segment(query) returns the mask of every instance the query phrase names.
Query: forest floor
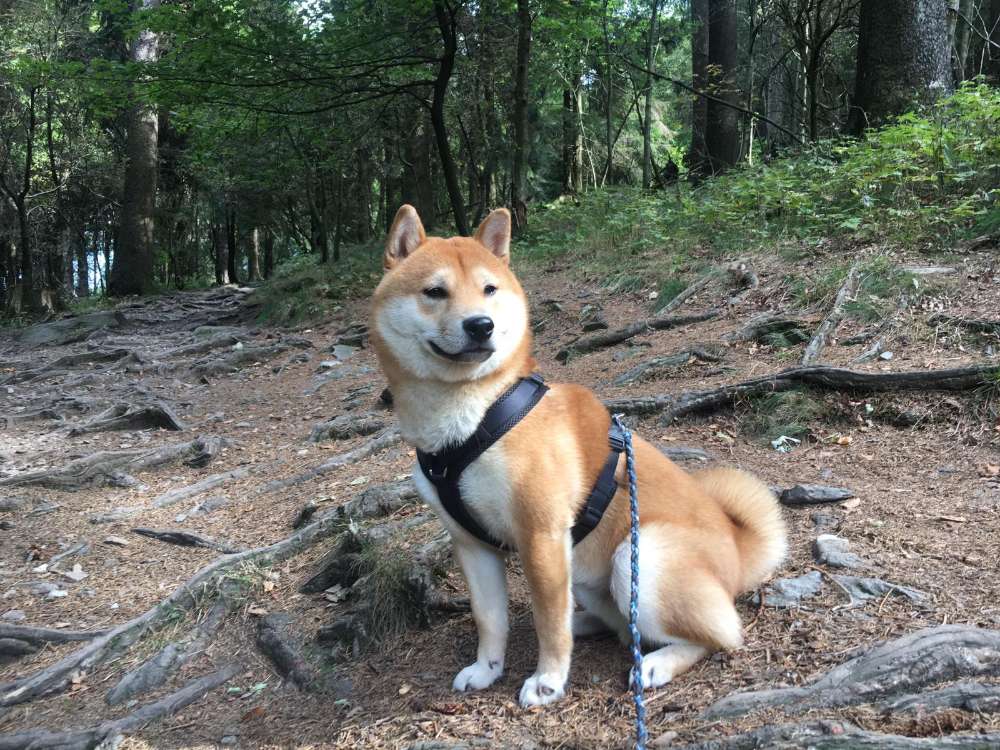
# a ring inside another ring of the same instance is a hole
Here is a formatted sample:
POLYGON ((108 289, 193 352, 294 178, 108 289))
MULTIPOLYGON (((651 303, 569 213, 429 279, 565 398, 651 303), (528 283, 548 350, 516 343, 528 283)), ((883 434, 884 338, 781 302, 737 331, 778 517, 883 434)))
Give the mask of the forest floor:
MULTIPOLYGON (((414 452, 391 438, 392 415, 378 400, 384 384, 371 349, 355 346, 368 299, 346 301, 324 322, 294 330, 260 327, 250 290, 224 289, 171 294, 84 316, 68 334, 66 323, 0 334, 0 592, 0 634, 26 655, 0 657, 0 748, 29 746, 21 732, 79 730, 127 716, 205 675, 235 664, 210 690, 161 720, 122 725, 124 748, 215 747, 627 747, 634 728, 627 687, 628 651, 614 639, 581 639, 576 644, 568 696, 549 708, 526 711, 516 706, 517 689, 533 669, 536 648, 527 593, 516 557, 510 561, 512 630, 506 674, 490 690, 462 695, 449 691, 453 674, 474 659, 476 637, 470 613, 457 606, 431 612, 429 627, 409 627, 368 650, 318 645, 316 633, 353 606, 345 589, 301 593, 347 524, 321 521, 365 490, 406 479, 413 468, 414 452), (107 695, 122 677, 156 655, 168 666, 160 683, 110 706, 107 695), (105 643, 91 632, 72 642, 20 633, 27 626, 73 631, 105 631, 141 616, 173 594, 148 620, 105 643), (318 506, 310 535, 279 555, 226 555, 282 542, 292 534, 292 521, 310 501, 318 506), (277 622, 296 665, 277 667, 258 647, 265 622, 277 622), (132 532, 139 527, 202 534, 204 546, 181 546, 132 532), (369 434, 309 442, 314 426, 344 414, 338 427, 369 434), (182 588, 201 568, 218 560, 237 560, 205 587, 182 588), (305 691, 294 686, 296 669, 310 674, 305 691), (221 589, 228 609, 211 609, 221 589), (98 643, 93 659, 73 657, 98 643), (321 472, 305 473, 345 453, 321 472), (148 427, 173 421, 178 430, 148 427)), ((837 707, 768 708, 716 719, 704 709, 735 690, 804 685, 878 642, 944 624, 999 630, 1000 426, 996 383, 963 390, 868 393, 813 389, 746 399, 704 415, 686 414, 666 425, 656 413, 638 416, 636 430, 664 448, 702 448, 682 464, 693 470, 720 462, 751 470, 778 488, 814 483, 850 489, 854 497, 839 503, 785 508, 792 550, 777 577, 813 576, 814 594, 787 608, 740 597, 747 644, 734 653, 713 656, 646 698, 651 738, 662 747, 710 740, 787 722, 831 719, 868 731, 920 737, 1000 731, 999 698, 976 709, 888 710, 873 697, 837 707), (862 567, 842 570, 815 560, 811 544, 819 533, 847 538, 862 567), (892 586, 867 601, 854 602, 837 573, 876 578, 916 590, 911 599, 892 586), (802 440, 785 453, 770 442, 784 434, 802 440)), ((719 308, 718 317, 666 330, 642 332, 626 342, 558 362, 556 353, 581 334, 581 318, 598 306, 612 330, 651 316, 650 290, 615 292, 572 273, 564 261, 540 263, 523 276, 534 310, 539 369, 549 380, 583 383, 609 399, 705 390, 798 365, 804 344, 773 336, 743 341, 733 336, 759 313, 783 311, 812 331, 833 303, 832 295, 801 308, 789 289, 817 282, 833 266, 884 252, 867 246, 792 265, 778 255, 749 258, 760 284, 727 305, 735 290, 720 276, 672 313, 678 315, 719 308), (689 350, 709 346, 717 362, 692 355, 625 386, 611 382, 650 358, 689 350)), ((892 267, 944 265, 905 277, 922 291, 907 305, 888 305, 891 322, 861 344, 842 344, 872 325, 846 316, 818 362, 875 374, 997 364, 999 328, 979 334, 934 314, 996 321, 1000 303, 1000 258, 993 249, 942 258, 891 256, 892 267), (890 356, 853 363, 876 339, 890 356)), ((392 507, 388 521, 406 530, 385 546, 408 554, 437 539, 439 527, 411 500, 392 507)), ((969 670, 953 669, 937 681, 1000 673, 1000 641, 969 670)), ((461 577, 449 561, 436 589, 452 601, 465 591, 461 577)), ((988 678, 980 684, 996 696, 1000 688, 988 678)))

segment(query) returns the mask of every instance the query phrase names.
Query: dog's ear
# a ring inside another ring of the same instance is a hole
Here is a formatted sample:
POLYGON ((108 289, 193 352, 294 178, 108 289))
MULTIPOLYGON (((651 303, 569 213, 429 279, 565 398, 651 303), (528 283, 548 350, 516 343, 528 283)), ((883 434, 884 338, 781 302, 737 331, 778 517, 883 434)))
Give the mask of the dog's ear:
POLYGON ((422 223, 416 210, 413 206, 405 204, 399 208, 387 237, 383 262, 384 269, 389 270, 393 268, 416 250, 424 241, 426 237, 422 223))
POLYGON ((486 217, 477 230, 475 239, 494 254, 498 259, 509 265, 509 252, 511 236, 511 214, 505 207, 494 210, 486 217))

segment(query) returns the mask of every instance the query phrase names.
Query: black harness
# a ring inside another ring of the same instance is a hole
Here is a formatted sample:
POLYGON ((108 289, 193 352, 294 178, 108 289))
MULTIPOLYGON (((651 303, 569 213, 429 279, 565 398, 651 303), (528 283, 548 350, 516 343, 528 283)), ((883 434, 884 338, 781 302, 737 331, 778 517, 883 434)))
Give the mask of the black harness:
MULTIPOLYGON (((445 511, 463 528, 482 542, 503 550, 509 550, 508 546, 493 537, 470 513, 462 500, 459 483, 462 472, 527 415, 549 389, 539 375, 533 374, 520 380, 489 407, 475 433, 461 444, 432 454, 417 450, 418 462, 424 475, 435 487, 445 511)), ((618 487, 615 475, 620 455, 624 449, 624 437, 613 421, 609 430, 610 452, 591 492, 579 513, 571 530, 574 545, 583 540, 600 522, 618 487)))

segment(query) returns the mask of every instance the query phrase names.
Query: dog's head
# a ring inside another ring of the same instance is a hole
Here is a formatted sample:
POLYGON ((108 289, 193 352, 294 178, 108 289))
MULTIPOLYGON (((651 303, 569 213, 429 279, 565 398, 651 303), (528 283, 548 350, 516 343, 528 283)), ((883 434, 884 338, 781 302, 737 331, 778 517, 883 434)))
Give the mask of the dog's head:
POLYGON ((397 369, 402 377, 458 382, 480 379, 527 356, 530 345, 527 303, 521 286, 509 268, 511 220, 507 209, 495 210, 483 221, 473 238, 461 237, 443 238, 427 237, 415 208, 405 204, 397 213, 387 239, 384 258, 385 275, 374 293, 372 339, 381 363, 390 379, 397 369))

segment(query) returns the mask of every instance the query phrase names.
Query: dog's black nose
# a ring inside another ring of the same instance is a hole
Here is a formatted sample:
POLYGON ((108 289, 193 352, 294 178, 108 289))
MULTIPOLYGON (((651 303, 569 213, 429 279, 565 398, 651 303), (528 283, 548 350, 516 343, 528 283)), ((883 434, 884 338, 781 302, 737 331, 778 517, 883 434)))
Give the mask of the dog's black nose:
POLYGON ((494 328, 494 322, 490 317, 481 315, 468 318, 463 321, 463 327, 471 339, 479 343, 484 343, 490 338, 494 328))

